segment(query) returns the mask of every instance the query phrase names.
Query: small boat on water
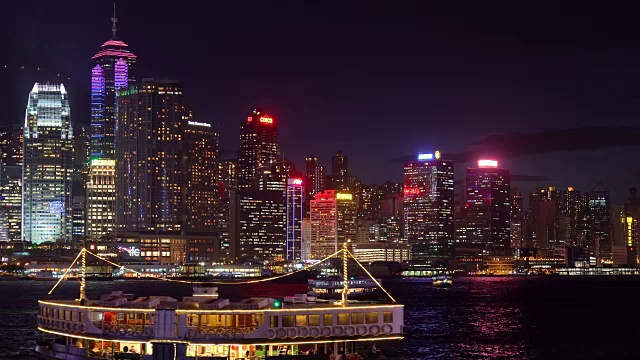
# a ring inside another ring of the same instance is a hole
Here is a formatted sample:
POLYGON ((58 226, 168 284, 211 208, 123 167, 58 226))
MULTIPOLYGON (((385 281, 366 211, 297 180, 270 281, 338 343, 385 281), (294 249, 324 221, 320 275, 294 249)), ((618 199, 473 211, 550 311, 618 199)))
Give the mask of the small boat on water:
POLYGON ((57 281, 58 279, 59 278, 55 278, 52 272, 47 270, 43 270, 39 272, 37 272, 34 277, 33 275, 33 280, 40 281, 57 281))
POLYGON ((449 275, 440 275, 436 276, 432 276, 432 285, 436 287, 443 288, 447 288, 452 286, 453 285, 453 281, 451 276, 449 275))

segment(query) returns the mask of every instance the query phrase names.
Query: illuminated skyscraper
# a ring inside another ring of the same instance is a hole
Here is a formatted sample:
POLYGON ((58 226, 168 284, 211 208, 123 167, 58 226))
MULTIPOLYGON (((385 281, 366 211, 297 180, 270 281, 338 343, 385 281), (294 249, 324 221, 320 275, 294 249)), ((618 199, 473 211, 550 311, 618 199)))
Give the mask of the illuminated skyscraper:
POLYGON ((551 249, 556 245, 560 245, 559 236, 559 224, 558 222, 560 194, 553 186, 548 189, 538 189, 531 193, 529 197, 529 223, 527 227, 528 235, 528 242, 530 247, 541 249, 551 249))
MULTIPOLYGON (((279 261, 286 260, 286 245, 285 228, 286 208, 281 191, 265 190, 263 191, 242 191, 239 197, 238 216, 237 220, 239 225, 237 229, 238 254, 241 259, 247 260, 256 259, 260 260, 279 261)), ((231 221, 234 223, 236 219, 231 221)))
POLYGON ((606 189, 602 183, 598 183, 591 191, 589 199, 589 204, 591 219, 591 223, 593 243, 598 266, 609 263, 612 257, 612 250, 611 211, 610 194, 608 189, 606 189))
POLYGON ((118 123, 116 135, 117 146, 116 151, 116 189, 118 195, 116 199, 116 214, 117 232, 141 232, 182 234, 185 210, 182 198, 183 161, 181 147, 182 125, 188 115, 183 104, 182 84, 172 80, 144 79, 141 83, 126 89, 118 90, 118 123))
POLYGON ((287 260, 299 260, 303 259, 301 223, 303 215, 303 203, 304 199, 303 192, 303 182, 301 178, 287 179, 286 200, 286 218, 287 260))
POLYGON ((498 168, 498 162, 494 160, 479 160, 477 168, 467 168, 465 181, 466 193, 466 241, 483 247, 490 252, 503 252, 510 248, 510 214, 511 210, 510 199, 510 170, 498 168))
POLYGON ((327 190, 316 194, 310 205, 310 216, 309 259, 321 259, 336 252, 343 243, 349 240, 355 241, 357 230, 357 204, 352 194, 348 193, 341 193, 334 190, 327 190))
POLYGON ((350 180, 348 172, 348 158, 340 150, 332 158, 332 189, 339 191, 350 191, 350 180))
POLYGON ((115 154, 114 145, 116 114, 116 89, 126 88, 130 85, 134 85, 136 81, 134 75, 134 68, 137 58, 128 48, 127 44, 120 40, 116 39, 116 28, 117 18, 113 16, 112 38, 102 45, 100 51, 91 58, 95 64, 92 69, 91 80, 91 157, 113 159, 115 154))
POLYGON ((446 255, 447 246, 454 241, 454 181, 453 162, 440 159, 440 151, 433 154, 419 154, 417 161, 406 162, 404 168, 404 199, 405 237, 412 246, 412 255, 415 260, 427 260, 446 255))
POLYGON ((218 195, 219 147, 219 137, 217 126, 209 123, 192 121, 191 116, 183 124, 182 150, 183 154, 183 176, 185 216, 186 220, 185 229, 186 234, 211 235, 216 231, 218 195))
POLYGON ((240 134, 240 147, 238 151, 238 165, 237 169, 238 177, 238 190, 245 190, 256 189, 258 185, 258 180, 265 170, 271 170, 271 164, 280 160, 280 154, 278 144, 278 134, 277 125, 273 117, 266 114, 260 109, 255 109, 247 118, 245 122, 241 123, 240 134))
POLYGON ((525 239, 524 204, 523 194, 517 188, 511 190, 511 204, 510 219, 511 217, 510 225, 511 249, 526 248, 527 246, 525 239))
POLYGON ((314 195, 325 190, 325 170, 323 166, 318 163, 317 157, 306 157, 306 174, 307 182, 305 187, 307 196, 308 199, 312 199, 314 195))
POLYGON ((220 238, 220 255, 221 259, 232 259, 237 255, 233 253, 232 245, 236 245, 232 242, 231 235, 231 230, 236 228, 235 223, 231 225, 231 209, 232 205, 237 207, 237 172, 236 174, 237 162, 235 159, 222 160, 219 166, 218 183, 218 188, 217 221, 216 228, 220 238))
POLYGON ((134 67, 137 57, 129 51, 127 43, 116 39, 116 24, 117 20, 114 9, 112 33, 112 38, 103 44, 99 52, 92 57, 95 65, 92 69, 91 78, 91 129, 90 156, 86 195, 87 207, 87 227, 86 236, 90 238, 99 238, 113 234, 115 227, 115 146, 116 116, 116 94, 119 89, 125 89, 135 84, 134 67))
POLYGON ((102 158, 95 158, 91 160, 89 178, 87 185, 87 197, 91 200, 87 202, 86 213, 86 237, 90 239, 99 239, 113 234, 115 225, 116 175, 116 164, 115 160, 102 158))
POLYGON ((71 240, 72 230, 72 217, 73 133, 70 120, 70 111, 68 95, 63 84, 40 84, 36 83, 29 95, 24 128, 23 205, 22 240, 37 243, 56 241, 63 241, 67 243, 71 240))
POLYGON ((15 241, 19 241, 21 232, 22 204, 22 167, 13 165, 0 165, 0 208, 1 224, 6 232, 6 240, 15 241))

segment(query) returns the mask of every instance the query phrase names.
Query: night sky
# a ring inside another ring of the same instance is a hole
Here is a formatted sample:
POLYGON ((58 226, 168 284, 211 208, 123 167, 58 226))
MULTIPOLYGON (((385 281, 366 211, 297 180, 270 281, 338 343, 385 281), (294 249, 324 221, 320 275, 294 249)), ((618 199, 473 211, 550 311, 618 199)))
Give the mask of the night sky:
MULTIPOLYGON (((285 2, 251 1, 221 1, 197 2, 120 1, 117 5, 118 35, 139 58, 137 78, 158 76, 183 81, 187 103, 199 121, 218 122, 221 128, 223 158, 235 157, 239 134, 239 124, 254 107, 261 107, 274 117, 279 127, 282 151, 303 169, 304 156, 317 155, 326 166, 337 149, 349 155, 350 172, 366 183, 401 180, 403 163, 420 151, 438 150, 456 162, 456 178, 462 178, 469 161, 492 155, 513 172, 516 186, 527 192, 537 186, 574 186, 579 190, 589 190, 600 181, 611 190, 614 201, 623 201, 629 187, 640 185, 640 167, 638 163, 640 96, 640 23, 635 10, 600 2, 596 8, 581 3, 534 2, 530 8, 518 2, 389 1, 385 2, 299 1, 285 2)), ((89 93, 91 58, 111 35, 112 1, 13 1, 3 4, 0 82, 0 125, 22 122, 28 93, 34 82, 62 79, 71 93, 72 121, 89 123, 89 93)))

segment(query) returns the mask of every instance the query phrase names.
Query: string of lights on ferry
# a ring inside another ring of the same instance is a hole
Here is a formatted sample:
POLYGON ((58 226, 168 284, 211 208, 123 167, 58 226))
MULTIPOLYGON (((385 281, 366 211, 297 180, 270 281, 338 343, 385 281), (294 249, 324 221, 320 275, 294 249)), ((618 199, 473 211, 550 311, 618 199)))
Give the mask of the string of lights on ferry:
POLYGON ((193 285, 203 283, 229 285, 239 285, 263 282, 270 281, 292 275, 312 268, 345 251, 364 271, 389 298, 392 302, 396 302, 395 298, 378 282, 375 278, 355 257, 349 250, 341 249, 313 264, 308 265, 298 270, 285 274, 262 279, 229 282, 203 281, 193 281, 173 279, 164 277, 158 277, 157 275, 138 271, 116 263, 108 259, 102 257, 90 251, 83 248, 70 265, 65 271, 63 275, 56 283, 48 293, 49 296, 65 278, 75 264, 81 257, 83 253, 89 254, 97 258, 123 270, 132 272, 140 276, 166 281, 193 285))
MULTIPOLYGON (((23 71, 32 71, 34 70, 38 72, 42 71, 43 72, 48 71, 44 68, 40 67, 31 67, 23 65, 19 66, 15 66, 7 64, 4 64, 1 68, 7 72, 16 70, 23 71)), ((66 78, 67 80, 71 80, 71 76, 66 76, 60 73, 57 73, 57 77, 62 78, 66 78)))

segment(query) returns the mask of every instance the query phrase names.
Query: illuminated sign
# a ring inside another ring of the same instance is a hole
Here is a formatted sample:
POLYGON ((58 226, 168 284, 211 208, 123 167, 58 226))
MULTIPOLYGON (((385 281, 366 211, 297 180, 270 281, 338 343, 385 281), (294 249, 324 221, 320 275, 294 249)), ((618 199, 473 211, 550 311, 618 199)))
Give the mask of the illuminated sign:
POLYGON ((260 122, 263 123, 267 124, 271 124, 273 123, 273 119, 270 117, 260 117, 260 122))
POLYGON ((336 199, 341 200, 352 200, 353 198, 352 194, 346 193, 337 193, 336 195, 336 199))
POLYGON ((497 168, 498 166, 498 161, 494 160, 479 160, 478 162, 478 166, 480 167, 484 167, 497 168))
POLYGON ((440 159, 441 155, 441 152, 439 151, 435 151, 435 159, 440 159))
POLYGON ((211 124, 198 122, 192 121, 188 121, 188 125, 200 126, 207 127, 211 127, 211 124))
POLYGON ((136 257, 140 256, 140 250, 134 247, 127 248, 125 247, 118 246, 118 250, 121 251, 126 251, 129 255, 130 256, 136 256, 136 257))
POLYGON ((115 166, 115 160, 104 159, 94 158, 95 159, 91 159, 91 165, 98 166, 115 166))
POLYGON ((432 160, 433 158, 433 154, 431 153, 421 153, 419 154, 418 155, 418 160, 424 161, 425 160, 432 160))
POLYGON ((302 180, 300 179, 293 179, 293 184, 296 185, 302 185, 302 180))
POLYGON ((252 122, 253 119, 252 116, 248 116, 247 121, 248 122, 252 122))
POLYGON ((418 188, 411 188, 405 187, 403 191, 404 195, 419 195, 420 193, 420 189, 418 188))

